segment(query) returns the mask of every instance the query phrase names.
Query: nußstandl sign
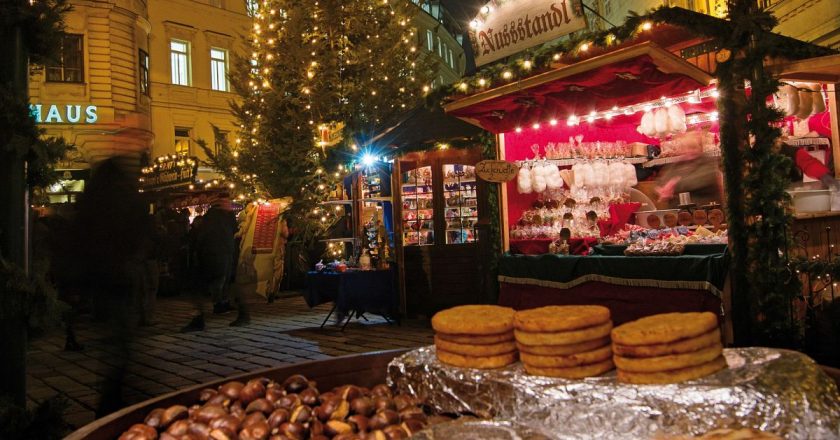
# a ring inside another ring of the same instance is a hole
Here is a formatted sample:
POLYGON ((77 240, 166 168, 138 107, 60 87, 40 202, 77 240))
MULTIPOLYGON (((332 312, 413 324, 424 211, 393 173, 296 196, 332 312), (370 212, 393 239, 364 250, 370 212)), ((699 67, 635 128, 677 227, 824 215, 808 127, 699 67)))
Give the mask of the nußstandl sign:
POLYGON ((479 66, 588 27, 580 0, 496 0, 488 2, 481 10, 479 14, 470 24, 470 35, 475 55, 476 66, 479 66))

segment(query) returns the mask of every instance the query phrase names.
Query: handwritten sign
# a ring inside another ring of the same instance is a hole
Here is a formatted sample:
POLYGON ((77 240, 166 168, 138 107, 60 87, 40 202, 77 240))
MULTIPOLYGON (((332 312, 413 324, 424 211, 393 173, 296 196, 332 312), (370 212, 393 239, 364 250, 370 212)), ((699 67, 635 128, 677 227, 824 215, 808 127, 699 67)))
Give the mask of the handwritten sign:
POLYGON ((473 45, 476 66, 479 66, 588 27, 584 16, 581 0, 509 0, 496 7, 499 2, 495 0, 486 4, 476 18, 471 22, 470 39, 473 45))
POLYGON ((476 175, 481 179, 490 182, 502 183, 512 180, 517 174, 518 168, 514 163, 500 160, 484 160, 475 165, 476 175))
POLYGON ((193 157, 189 157, 173 155, 157 158, 151 166, 142 169, 142 176, 140 179, 140 185, 143 190, 154 190, 173 187, 186 186, 194 182, 197 172, 197 159, 193 157))

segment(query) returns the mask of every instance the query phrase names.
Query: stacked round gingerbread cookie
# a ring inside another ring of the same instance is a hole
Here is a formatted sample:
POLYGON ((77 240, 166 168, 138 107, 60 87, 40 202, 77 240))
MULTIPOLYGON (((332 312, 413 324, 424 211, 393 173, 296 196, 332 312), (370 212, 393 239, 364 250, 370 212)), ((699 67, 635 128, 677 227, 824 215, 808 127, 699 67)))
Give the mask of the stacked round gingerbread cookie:
POLYGON ((434 315, 432 319, 432 326, 435 331, 435 342, 437 358, 443 363, 459 367, 486 369, 503 367, 517 361, 516 346, 514 342, 513 325, 514 309, 491 305, 466 305, 444 310, 434 315))
POLYGON ((529 374, 574 379, 600 375, 613 369, 612 354, 609 337, 612 326, 609 309, 601 306, 548 306, 517 312, 514 318, 516 344, 525 369, 529 374))
POLYGON ((671 313, 649 316, 620 326, 612 330, 612 337, 614 357, 618 378, 622 382, 638 384, 654 384, 673 383, 700 378, 725 368, 727 364, 722 354, 722 344, 716 316, 708 311, 700 313, 671 313))

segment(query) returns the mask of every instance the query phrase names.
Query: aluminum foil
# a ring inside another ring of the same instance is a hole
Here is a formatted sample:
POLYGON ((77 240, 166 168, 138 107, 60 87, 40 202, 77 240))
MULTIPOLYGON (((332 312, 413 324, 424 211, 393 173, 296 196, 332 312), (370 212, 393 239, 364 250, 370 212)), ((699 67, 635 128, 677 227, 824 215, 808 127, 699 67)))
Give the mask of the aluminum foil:
POLYGON ((463 440, 549 440, 550 438, 520 424, 508 421, 478 420, 455 420, 455 421, 434 425, 413 435, 410 440, 450 440, 454 439, 463 440))
POLYGON ((388 383, 400 390, 422 399, 436 411, 443 413, 470 414, 502 423, 516 423, 552 439, 650 439, 665 435, 699 435, 717 428, 753 428, 774 433, 788 439, 840 439, 840 394, 835 383, 808 357, 798 352, 763 348, 724 349, 729 368, 702 379, 671 385, 634 385, 618 383, 614 372, 583 380, 570 380, 526 375, 520 362, 502 369, 484 370, 452 367, 438 362, 433 347, 425 347, 407 353, 393 360, 388 369, 388 383))

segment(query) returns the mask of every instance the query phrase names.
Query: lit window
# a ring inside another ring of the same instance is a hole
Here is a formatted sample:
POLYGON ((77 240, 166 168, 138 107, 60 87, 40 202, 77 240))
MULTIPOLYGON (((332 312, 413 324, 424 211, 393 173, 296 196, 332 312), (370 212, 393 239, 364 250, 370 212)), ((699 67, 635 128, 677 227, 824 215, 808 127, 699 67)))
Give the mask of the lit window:
POLYGON ((434 49, 434 35, 432 30, 427 30, 427 48, 431 53, 434 49))
POLYGON ((214 145, 214 152, 217 157, 223 149, 224 146, 227 142, 228 132, 219 130, 216 134, 214 145))
POLYGON ((453 52, 451 48, 447 50, 449 51, 448 52, 449 64, 450 68, 455 69, 455 62, 453 52))
POLYGON ((138 54, 139 74, 139 85, 141 93, 148 96, 149 94, 149 54, 140 48, 138 54))
POLYGON ((189 66, 190 62, 189 57, 189 43, 184 41, 176 40, 171 40, 170 46, 171 62, 172 83, 177 85, 190 86, 190 70, 189 66))
POLYGON ((441 39, 438 35, 437 39, 437 43, 438 53, 439 57, 443 58, 443 45, 441 41, 441 39))
POLYGON ((59 51, 57 59, 46 65, 46 73, 47 81, 54 82, 68 82, 79 83, 83 82, 83 35, 71 34, 64 34, 61 40, 61 47, 59 51))
POLYGON ((252 17, 256 15, 259 9, 259 1, 257 0, 247 0, 245 1, 246 5, 246 10, 248 15, 252 17))
POLYGON ((210 52, 211 64, 211 86, 213 90, 224 91, 229 91, 227 76, 227 70, 228 66, 227 59, 227 51, 216 48, 211 48, 210 52))
POLYGON ((189 155, 190 153, 191 142, 190 139, 190 128, 179 128, 175 127, 175 153, 178 154, 189 155))

